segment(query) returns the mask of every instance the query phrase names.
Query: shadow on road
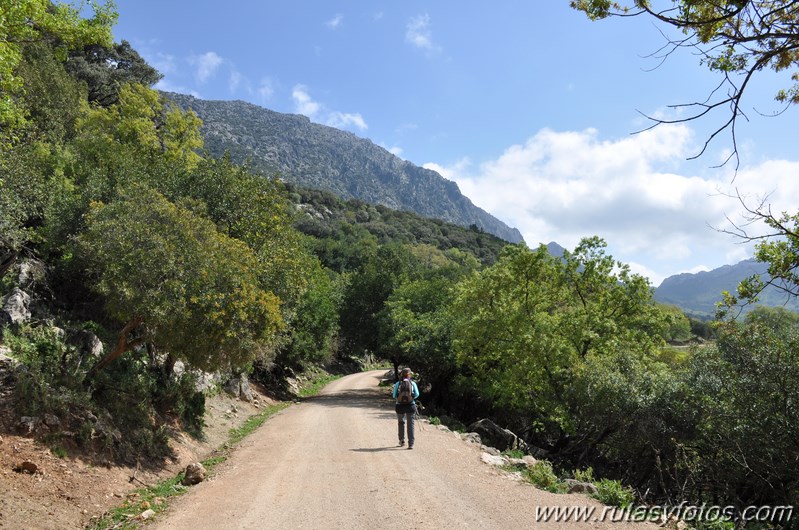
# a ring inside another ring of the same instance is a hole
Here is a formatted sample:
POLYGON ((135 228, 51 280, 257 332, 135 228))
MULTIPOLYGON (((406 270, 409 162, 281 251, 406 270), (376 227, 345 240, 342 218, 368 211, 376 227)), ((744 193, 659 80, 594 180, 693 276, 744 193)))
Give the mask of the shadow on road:
POLYGON ((360 448, 350 449, 351 452, 367 453, 371 453, 378 452, 400 450, 405 449, 404 447, 392 446, 387 447, 365 448, 360 448))
POLYGON ((341 391, 334 394, 326 394, 310 397, 302 400, 311 403, 334 407, 383 408, 390 406, 391 402, 386 394, 382 394, 374 389, 355 389, 341 391))

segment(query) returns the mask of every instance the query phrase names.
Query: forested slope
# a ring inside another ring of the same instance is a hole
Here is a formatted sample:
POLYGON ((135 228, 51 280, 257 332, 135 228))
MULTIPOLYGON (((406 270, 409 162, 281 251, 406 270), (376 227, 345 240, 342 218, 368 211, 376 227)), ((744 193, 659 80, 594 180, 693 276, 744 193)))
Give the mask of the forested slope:
POLYGON ((278 176, 281 180, 307 187, 331 191, 345 199, 354 198, 400 210, 408 210, 426 216, 465 226, 474 225, 512 243, 522 242, 521 233, 476 206, 460 192, 457 184, 442 177, 434 171, 419 167, 399 158, 368 140, 338 129, 314 123, 304 116, 279 113, 241 101, 207 101, 182 94, 166 93, 167 98, 178 103, 184 109, 192 109, 204 122, 202 129, 206 147, 214 157, 228 153, 235 162, 248 164, 265 175, 278 176))

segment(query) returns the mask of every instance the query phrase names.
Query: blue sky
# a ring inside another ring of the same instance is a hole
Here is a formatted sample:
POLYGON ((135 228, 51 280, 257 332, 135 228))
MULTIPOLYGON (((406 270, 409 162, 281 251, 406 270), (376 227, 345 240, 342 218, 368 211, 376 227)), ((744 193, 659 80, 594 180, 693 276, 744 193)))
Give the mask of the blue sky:
POLYGON ((272 2, 248 0, 229 1, 119 0, 120 17, 114 37, 127 40, 165 76, 158 87, 207 99, 241 99, 281 112, 304 114, 316 122, 351 131, 416 164, 434 169, 457 183, 472 201, 522 232, 529 246, 555 241, 570 249, 584 236, 599 235, 608 241, 610 253, 658 285, 665 276, 710 269, 751 256, 752 248, 715 229, 729 227, 728 219, 740 222, 741 205, 729 196, 737 191, 755 201, 767 194, 775 212, 799 207, 799 119, 793 107, 777 118, 762 116, 781 109, 772 97, 788 78, 767 72, 753 83, 743 104, 750 121, 740 121, 737 132, 742 164, 733 182, 733 167, 713 168, 730 152, 730 135, 722 134, 699 161, 685 160, 699 151, 708 133, 728 117, 723 109, 700 122, 660 127, 642 134, 630 134, 648 126, 642 115, 677 116, 668 106, 705 99, 720 80, 685 51, 662 62, 653 57, 665 42, 661 31, 675 33, 644 18, 592 22, 568 6, 568 0, 487 2, 481 1, 324 1, 272 2))

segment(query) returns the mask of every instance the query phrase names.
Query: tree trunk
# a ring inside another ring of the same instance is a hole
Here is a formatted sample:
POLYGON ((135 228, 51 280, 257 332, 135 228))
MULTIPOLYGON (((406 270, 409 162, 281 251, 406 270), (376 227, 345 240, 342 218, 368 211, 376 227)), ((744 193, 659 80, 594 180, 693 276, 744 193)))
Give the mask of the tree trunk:
POLYGON ((91 379, 97 371, 101 370, 124 353, 143 343, 144 339, 141 337, 128 342, 128 335, 144 322, 144 317, 135 317, 128 322, 119 334, 117 344, 114 350, 110 352, 90 369, 87 375, 87 379, 91 379))
POLYGON ((395 380, 399 382, 399 374, 400 376, 399 368, 399 364, 395 357, 394 359, 393 357, 392 362, 394 369, 395 380))
POLYGON ((19 253, 15 251, 5 255, 0 258, 0 279, 2 279, 6 273, 16 261, 19 253))

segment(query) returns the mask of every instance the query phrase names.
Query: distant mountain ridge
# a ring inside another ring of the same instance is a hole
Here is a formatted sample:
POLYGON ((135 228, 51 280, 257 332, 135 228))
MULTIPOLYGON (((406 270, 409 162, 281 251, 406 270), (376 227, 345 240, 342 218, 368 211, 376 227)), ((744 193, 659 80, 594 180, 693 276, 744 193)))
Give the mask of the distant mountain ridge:
MULTIPOLYGON (((726 265, 712 270, 695 273, 683 273, 666 278, 655 291, 654 298, 659 302, 676 305, 686 312, 697 316, 710 317, 715 313, 715 304, 722 299, 721 293, 726 290, 734 294, 739 283, 744 279, 753 275, 760 275, 765 281, 768 277, 767 271, 768 265, 753 259, 747 259, 733 265, 726 265)), ((795 311, 799 311, 799 301, 787 298, 785 293, 774 287, 769 287, 761 294, 759 304, 767 306, 782 306, 795 311)))
POLYGON ((460 192, 457 184, 444 178, 437 172, 420 167, 399 158, 369 140, 335 128, 313 123, 305 116, 281 113, 241 101, 209 101, 182 94, 164 92, 165 96, 184 109, 191 108, 203 121, 203 132, 206 148, 212 156, 221 156, 227 151, 236 163, 248 162, 251 167, 268 175, 277 174, 282 180, 302 186, 330 191, 345 199, 354 198, 400 210, 406 210, 463 226, 474 225, 511 243, 523 242, 522 234, 476 206, 460 192))

